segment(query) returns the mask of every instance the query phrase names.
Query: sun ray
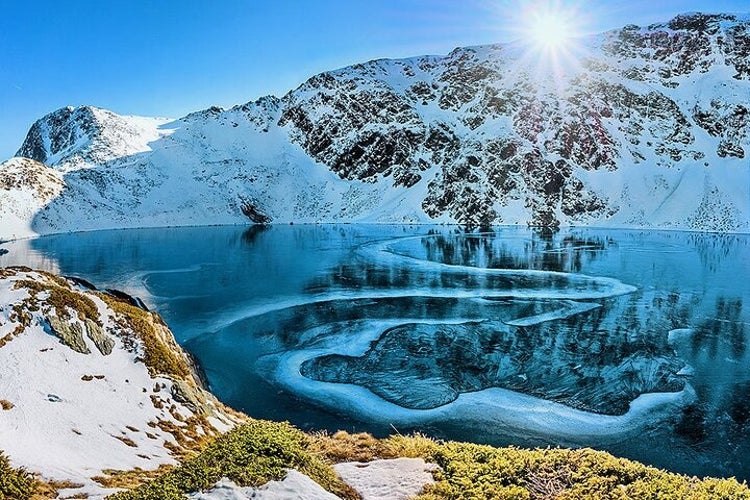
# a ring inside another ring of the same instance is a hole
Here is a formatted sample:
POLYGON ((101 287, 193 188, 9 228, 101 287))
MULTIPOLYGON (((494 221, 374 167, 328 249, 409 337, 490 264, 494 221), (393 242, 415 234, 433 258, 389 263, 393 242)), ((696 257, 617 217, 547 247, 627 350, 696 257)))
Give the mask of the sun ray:
POLYGON ((561 16, 559 12, 545 11, 534 13, 529 22, 527 30, 530 38, 539 48, 545 51, 554 51, 560 48, 564 48, 576 34, 576 27, 565 16, 561 16))
POLYGON ((515 53, 518 63, 510 76, 532 84, 539 93, 553 92, 562 95, 567 87, 566 81, 581 70, 581 65, 587 54, 587 44, 582 42, 587 33, 587 28, 590 24, 590 15, 582 0, 532 0, 516 2, 517 9, 505 12, 507 16, 513 19, 516 27, 514 31, 515 41, 509 45, 509 49, 515 53))

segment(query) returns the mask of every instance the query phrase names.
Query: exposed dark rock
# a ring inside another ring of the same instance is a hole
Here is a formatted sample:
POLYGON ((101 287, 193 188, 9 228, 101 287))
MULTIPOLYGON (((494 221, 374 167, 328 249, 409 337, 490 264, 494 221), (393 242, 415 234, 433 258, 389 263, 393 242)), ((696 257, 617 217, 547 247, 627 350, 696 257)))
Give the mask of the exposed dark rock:
POLYGON ((719 30, 719 21, 731 21, 736 20, 735 16, 727 14, 716 14, 692 13, 677 16, 668 23, 669 28, 673 30, 703 31, 707 31, 714 35, 719 30))
POLYGON ((22 146, 15 155, 28 158, 44 163, 48 160, 48 154, 56 155, 64 152, 84 140, 90 140, 101 132, 101 127, 91 108, 86 106, 76 108, 69 107, 60 109, 44 117, 33 124, 22 146))
POLYGON ((271 218, 261 212, 251 200, 241 198, 241 203, 240 208, 243 214, 255 224, 267 224, 271 222, 271 218))
POLYGON ((149 309, 143 301, 139 297, 135 297, 128 294, 122 291, 114 289, 105 289, 106 293, 114 297, 135 307, 137 307, 145 311, 149 311, 149 309))
POLYGON ((93 290, 91 291, 97 290, 97 287, 87 280, 86 279, 74 276, 62 276, 66 279, 78 286, 88 290, 93 290))

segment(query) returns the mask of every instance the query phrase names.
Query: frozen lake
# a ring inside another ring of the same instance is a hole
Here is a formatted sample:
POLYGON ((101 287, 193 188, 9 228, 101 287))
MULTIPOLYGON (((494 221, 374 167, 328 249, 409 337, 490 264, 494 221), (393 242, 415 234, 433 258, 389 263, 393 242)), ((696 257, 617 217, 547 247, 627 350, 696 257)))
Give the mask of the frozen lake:
POLYGON ((23 265, 86 278, 101 288, 118 288, 140 297, 165 318, 181 344, 201 361, 215 394, 226 403, 255 417, 288 420, 303 428, 391 433, 417 430, 433 436, 503 445, 542 446, 590 446, 680 472, 750 478, 750 305, 750 236, 625 230, 563 229, 557 232, 501 227, 492 232, 466 234, 452 227, 343 225, 335 226, 218 227, 124 230, 60 235, 3 244, 0 266, 23 265))

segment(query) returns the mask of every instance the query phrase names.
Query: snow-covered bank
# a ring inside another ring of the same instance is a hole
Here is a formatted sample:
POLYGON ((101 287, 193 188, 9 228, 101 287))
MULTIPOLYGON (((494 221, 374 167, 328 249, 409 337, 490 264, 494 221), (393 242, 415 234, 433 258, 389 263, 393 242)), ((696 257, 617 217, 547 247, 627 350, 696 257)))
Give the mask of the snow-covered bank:
MULTIPOLYGON (((400 458, 396 459, 378 460, 368 462, 346 462, 335 465, 334 469, 345 482, 353 487, 361 496, 361 500, 406 500, 419 494, 424 486, 435 482, 430 471, 437 469, 434 464, 427 464, 424 460, 415 458, 400 458)), ((244 500, 248 499, 269 500, 339 500, 339 497, 327 491, 303 474, 293 469, 286 472, 286 477, 278 481, 271 481, 261 487, 241 487, 225 477, 211 489, 188 495, 189 500, 244 500)))
POLYGON ((205 439, 231 428, 236 422, 201 385, 189 359, 176 344, 171 333, 158 317, 104 294, 79 288, 63 278, 22 268, 0 269, 0 399, 9 403, 10 408, 0 412, 0 449, 5 451, 13 464, 41 474, 46 479, 70 482, 71 486, 64 494, 86 494, 95 499, 110 491, 94 480, 108 470, 155 469, 164 464, 174 464, 181 454, 205 439))

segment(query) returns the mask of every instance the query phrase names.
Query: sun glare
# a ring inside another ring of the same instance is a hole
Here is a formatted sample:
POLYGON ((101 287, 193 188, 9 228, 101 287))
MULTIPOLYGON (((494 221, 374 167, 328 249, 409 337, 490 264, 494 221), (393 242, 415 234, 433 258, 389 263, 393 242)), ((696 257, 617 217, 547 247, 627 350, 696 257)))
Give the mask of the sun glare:
POLYGON ((524 8, 519 10, 515 15, 518 26, 518 34, 520 39, 537 52, 543 52, 550 56, 558 57, 574 49, 577 39, 583 35, 586 14, 582 11, 580 3, 576 0, 539 0, 526 3, 524 8))
POLYGON ((547 51, 552 51, 565 46, 575 36, 574 29, 565 18, 558 13, 548 12, 536 13, 529 21, 528 33, 534 44, 547 51))
POLYGON ((586 53, 586 45, 581 43, 590 21, 590 13, 583 9, 582 0, 530 0, 523 3, 524 7, 513 14, 517 32, 517 41, 523 50, 521 67, 532 72, 538 77, 553 75, 552 82, 561 82, 562 75, 574 73, 580 66, 580 62, 586 53))

